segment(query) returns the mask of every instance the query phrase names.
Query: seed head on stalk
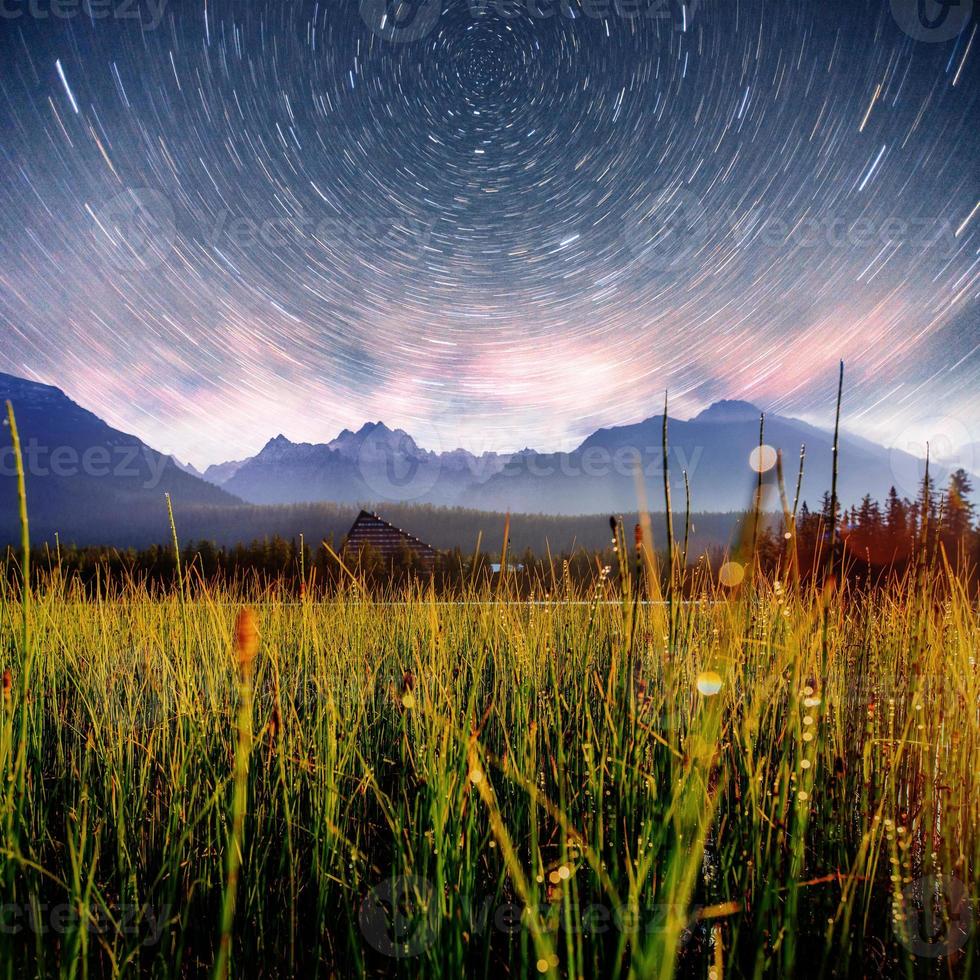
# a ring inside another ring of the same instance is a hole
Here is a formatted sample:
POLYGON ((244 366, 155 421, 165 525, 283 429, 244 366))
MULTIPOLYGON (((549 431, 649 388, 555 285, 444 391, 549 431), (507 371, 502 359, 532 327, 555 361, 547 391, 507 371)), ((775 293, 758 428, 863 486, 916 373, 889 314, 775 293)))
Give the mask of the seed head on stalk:
POLYGON ((236 617, 234 643, 236 657, 238 666, 243 677, 247 678, 251 677, 259 644, 259 636, 257 615, 252 608, 243 608, 236 617))
POLYGON ((245 817, 248 805, 248 785, 249 759, 252 747, 252 676, 259 643, 258 618, 253 608, 245 607, 240 610, 236 618, 234 633, 234 650, 239 670, 239 701, 237 727, 237 743, 233 758, 233 780, 230 835, 226 847, 226 871, 220 923, 220 940, 212 974, 213 980, 226 980, 229 974, 238 884, 242 861, 245 817))

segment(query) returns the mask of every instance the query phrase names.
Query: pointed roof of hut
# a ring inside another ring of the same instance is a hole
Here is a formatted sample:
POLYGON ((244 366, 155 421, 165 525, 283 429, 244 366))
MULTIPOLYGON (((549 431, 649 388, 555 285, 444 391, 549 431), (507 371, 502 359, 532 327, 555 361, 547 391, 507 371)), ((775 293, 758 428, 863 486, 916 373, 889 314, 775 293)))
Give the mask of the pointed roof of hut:
POLYGON ((344 552, 357 552, 368 546, 378 553, 385 559, 391 559, 403 554, 406 549, 411 552, 424 562, 433 563, 438 553, 434 548, 408 532, 396 527, 376 514, 362 510, 354 522, 346 537, 344 547, 344 552))

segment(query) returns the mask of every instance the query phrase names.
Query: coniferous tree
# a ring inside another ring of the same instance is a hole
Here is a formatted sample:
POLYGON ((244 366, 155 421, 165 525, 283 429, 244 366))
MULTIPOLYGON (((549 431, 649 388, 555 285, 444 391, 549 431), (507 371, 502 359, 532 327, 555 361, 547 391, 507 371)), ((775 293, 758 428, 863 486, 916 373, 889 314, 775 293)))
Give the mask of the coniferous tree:
POLYGON ((968 539, 974 527, 975 517, 975 508, 971 498, 973 487, 968 473, 961 468, 951 474, 945 500, 943 527, 941 537, 944 546, 951 560, 955 561, 969 549, 968 539))
POLYGON ((893 540, 904 539, 909 533, 908 503, 899 497, 896 489, 893 484, 889 491, 886 505, 885 520, 886 526, 893 540))

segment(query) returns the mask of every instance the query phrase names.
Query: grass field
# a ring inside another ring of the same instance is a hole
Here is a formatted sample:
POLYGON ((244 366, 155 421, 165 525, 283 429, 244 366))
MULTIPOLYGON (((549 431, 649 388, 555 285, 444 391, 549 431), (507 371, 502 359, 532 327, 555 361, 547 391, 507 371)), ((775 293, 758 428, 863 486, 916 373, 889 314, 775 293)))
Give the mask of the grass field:
POLYGON ((0 641, 5 673, 0 735, 3 878, 0 959, 9 975, 207 974, 460 976, 464 975, 673 976, 975 974, 980 781, 976 612, 954 578, 939 567, 868 599, 766 582, 726 590, 704 577, 691 604, 635 604, 614 575, 602 576, 592 596, 505 603, 483 586, 447 605, 420 590, 403 604, 380 605, 352 590, 327 603, 281 601, 247 596, 217 589, 152 596, 131 583, 100 599, 87 598, 50 574, 28 602, 11 586, 0 597, 0 641))
POLYGON ((801 582, 792 559, 788 581, 754 572, 754 560, 689 570, 657 568, 648 527, 639 530, 633 555, 614 520, 618 567, 599 566, 584 595, 561 568, 541 580, 530 601, 512 590, 507 576, 476 580, 447 596, 424 584, 377 599, 351 573, 334 592, 298 591, 205 581, 179 564, 172 588, 161 591, 131 578, 85 586, 54 561, 31 573, 25 486, 21 479, 22 550, 0 579, 0 968, 6 976, 470 976, 657 977, 977 975, 976 904, 980 881, 980 680, 976 599, 938 551, 880 590, 838 586, 833 563, 801 582))

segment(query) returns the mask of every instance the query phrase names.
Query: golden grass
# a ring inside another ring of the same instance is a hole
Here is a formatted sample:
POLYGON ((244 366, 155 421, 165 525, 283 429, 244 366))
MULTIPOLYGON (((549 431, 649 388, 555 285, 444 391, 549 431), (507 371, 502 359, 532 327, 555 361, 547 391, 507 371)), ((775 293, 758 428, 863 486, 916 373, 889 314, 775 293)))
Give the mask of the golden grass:
POLYGON ((934 921, 935 944, 912 914, 922 880, 934 880, 946 895, 977 895, 980 732, 976 608, 945 569, 868 598, 762 582, 730 590, 702 580, 691 603, 660 604, 634 603, 612 577, 587 598, 528 603, 476 589, 448 603, 421 589, 399 602, 373 602, 354 588, 329 602, 264 602, 241 614, 242 595, 231 590, 155 599, 131 584, 110 598, 89 599, 54 576, 34 593, 25 652, 18 591, 7 587, 0 603, 0 648, 11 674, 2 711, 4 906, 18 931, 2 931, 0 957, 24 973, 195 975, 203 970, 354 975, 456 976, 510 971, 575 976, 766 975, 914 971, 915 959, 963 976, 976 967, 976 934, 954 902, 952 925, 934 921), (60 932, 40 913, 40 937, 25 908, 71 908, 60 932), (394 897, 402 900, 400 917, 377 917, 394 897))

